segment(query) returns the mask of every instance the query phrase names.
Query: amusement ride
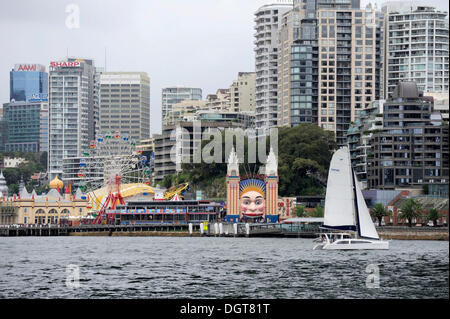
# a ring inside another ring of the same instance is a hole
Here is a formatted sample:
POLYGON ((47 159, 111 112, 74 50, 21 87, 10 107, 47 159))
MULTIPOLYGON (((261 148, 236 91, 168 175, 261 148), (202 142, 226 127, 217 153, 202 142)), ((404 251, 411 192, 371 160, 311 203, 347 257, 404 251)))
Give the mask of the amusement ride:
POLYGON ((147 157, 142 155, 142 151, 137 149, 135 141, 132 140, 126 135, 117 131, 113 133, 99 134, 96 140, 90 142, 90 147, 83 152, 83 157, 80 161, 80 166, 77 177, 81 179, 81 189, 92 197, 91 202, 99 207, 97 216, 94 221, 95 224, 100 223, 106 216, 106 209, 116 209, 117 204, 124 204, 125 202, 121 192, 121 185, 126 184, 141 184, 150 185, 150 169, 147 157), (102 197, 97 193, 102 189, 106 189, 107 195, 102 197))
MULTIPOLYGON (((81 180, 80 185, 81 190, 89 195, 93 209, 96 213, 96 218, 92 221, 95 225, 104 222, 109 223, 112 217, 106 213, 108 209, 115 210, 118 204, 125 205, 124 194, 124 189, 133 195, 132 189, 136 189, 142 192, 151 190, 151 173, 149 159, 141 153, 144 153, 136 147, 136 142, 132 140, 125 134, 123 134, 117 131, 113 133, 99 134, 96 140, 90 142, 90 147, 83 152, 83 157, 80 161, 80 165, 77 177, 81 180)), ((185 183, 169 188, 164 194, 162 200, 171 200, 174 198, 183 198, 183 194, 189 189, 189 184, 185 183)))

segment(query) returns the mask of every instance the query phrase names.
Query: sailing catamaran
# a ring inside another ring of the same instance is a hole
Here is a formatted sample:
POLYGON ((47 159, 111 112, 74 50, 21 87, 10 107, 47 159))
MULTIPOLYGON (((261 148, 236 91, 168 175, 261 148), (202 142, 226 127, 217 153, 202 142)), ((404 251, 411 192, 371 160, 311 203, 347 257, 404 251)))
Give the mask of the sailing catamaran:
POLYGON ((330 165, 325 202, 324 223, 322 228, 335 231, 330 233, 322 233, 314 249, 336 250, 363 249, 389 249, 389 242, 380 239, 373 222, 354 173, 351 164, 349 151, 347 147, 341 147, 333 156, 330 165))

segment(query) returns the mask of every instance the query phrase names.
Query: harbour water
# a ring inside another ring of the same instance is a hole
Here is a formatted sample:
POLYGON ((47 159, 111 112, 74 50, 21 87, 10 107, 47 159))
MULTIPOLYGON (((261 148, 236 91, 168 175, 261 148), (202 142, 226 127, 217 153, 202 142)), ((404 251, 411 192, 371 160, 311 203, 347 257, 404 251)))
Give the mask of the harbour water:
POLYGON ((340 298, 375 299, 449 298, 449 241, 392 241, 388 251, 313 251, 313 239, 258 238, 183 238, 161 237, 18 237, 14 238, 0 238, 0 298, 190 298, 309 299, 340 298))

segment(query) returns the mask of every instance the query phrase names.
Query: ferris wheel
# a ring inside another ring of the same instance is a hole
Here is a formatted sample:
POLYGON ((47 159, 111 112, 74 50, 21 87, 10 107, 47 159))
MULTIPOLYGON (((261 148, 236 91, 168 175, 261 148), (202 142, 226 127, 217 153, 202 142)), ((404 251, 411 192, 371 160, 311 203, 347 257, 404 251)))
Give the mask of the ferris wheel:
POLYGON ((97 139, 90 142, 90 147, 83 152, 83 156, 80 160, 80 165, 77 177, 81 179, 80 187, 85 192, 95 191, 106 186, 112 186, 117 183, 119 177, 122 184, 135 183, 141 183, 150 184, 150 170, 148 158, 142 155, 142 151, 136 148, 136 143, 126 135, 117 131, 113 133, 98 134, 97 139))

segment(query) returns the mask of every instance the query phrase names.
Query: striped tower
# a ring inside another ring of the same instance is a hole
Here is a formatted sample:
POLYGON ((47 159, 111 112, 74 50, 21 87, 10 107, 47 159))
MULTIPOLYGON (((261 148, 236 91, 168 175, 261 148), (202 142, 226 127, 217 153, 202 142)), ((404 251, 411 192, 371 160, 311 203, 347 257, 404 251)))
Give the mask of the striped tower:
POLYGON ((231 152, 228 160, 228 164, 226 180, 227 186, 227 215, 226 220, 229 222, 239 222, 240 218, 239 199, 239 190, 240 180, 238 159, 235 152, 234 147, 231 152))
POLYGON ((267 159, 266 166, 265 174, 266 190, 266 222, 279 222, 278 209, 278 196, 279 178, 277 172, 277 160, 274 152, 272 148, 271 149, 267 159))

